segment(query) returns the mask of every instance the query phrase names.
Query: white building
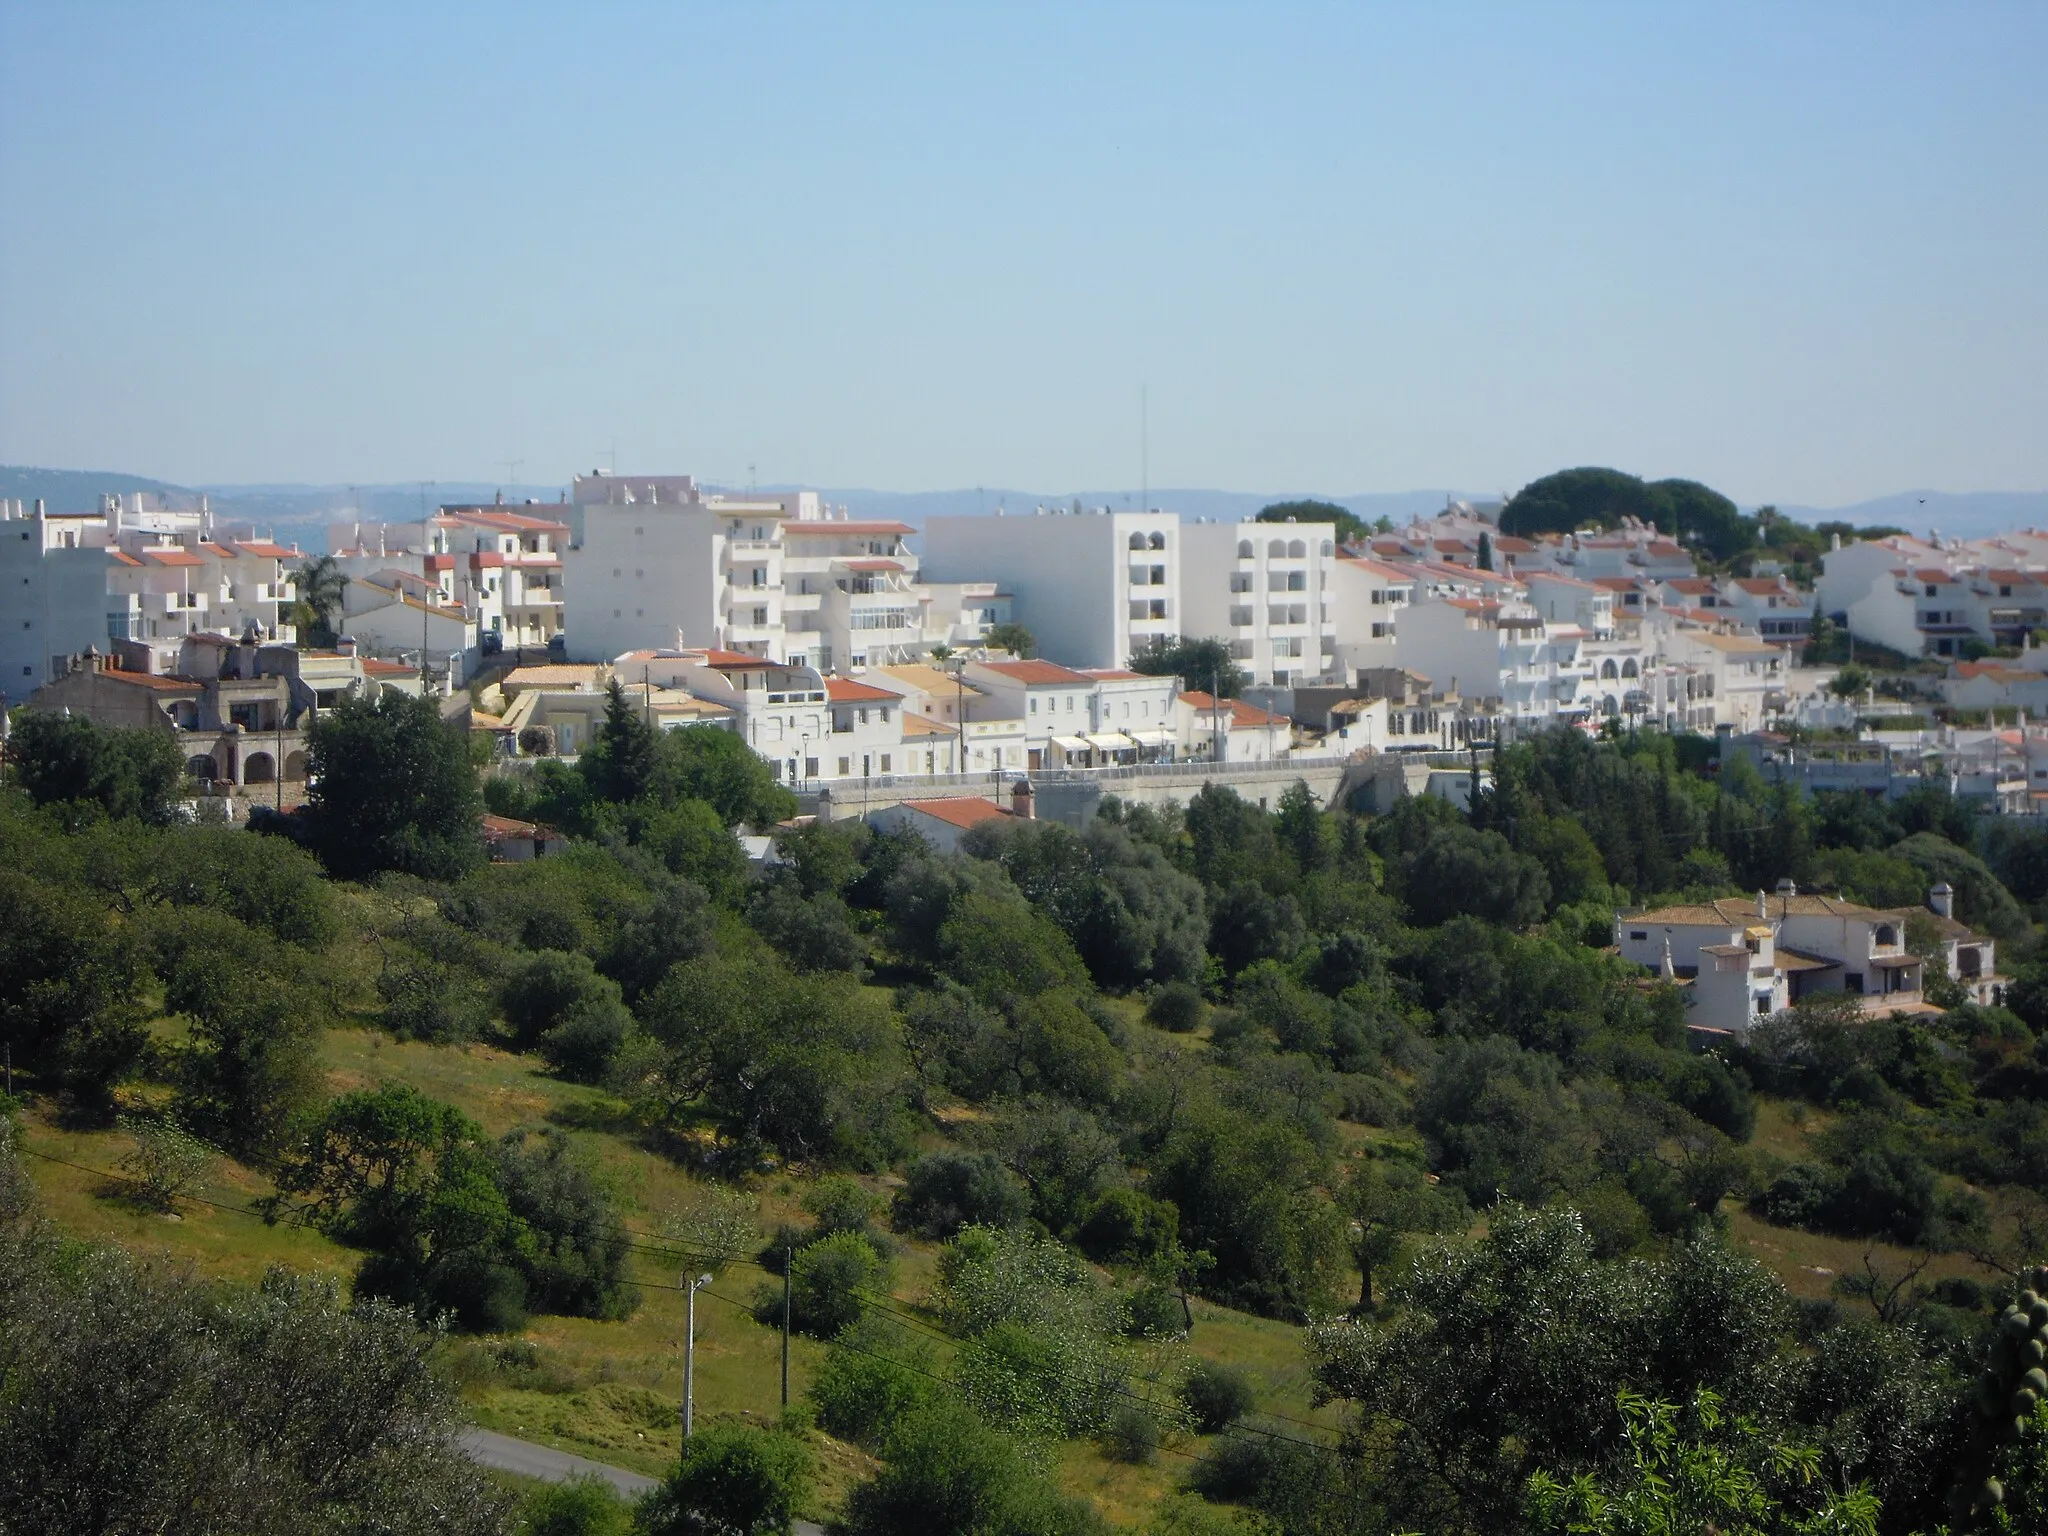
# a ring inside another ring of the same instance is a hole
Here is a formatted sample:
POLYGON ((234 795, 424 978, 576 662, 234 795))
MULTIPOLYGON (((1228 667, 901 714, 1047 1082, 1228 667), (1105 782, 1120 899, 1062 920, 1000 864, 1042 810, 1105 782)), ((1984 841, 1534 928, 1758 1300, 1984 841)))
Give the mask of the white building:
POLYGON ((935 587, 924 583, 903 522, 835 517, 814 492, 705 495, 688 476, 625 480, 601 475, 577 478, 573 502, 582 532, 566 556, 566 579, 573 608, 567 643, 575 655, 596 658, 651 644, 725 649, 829 671, 916 661, 938 644, 971 644, 1007 616, 1008 597, 976 569, 935 587))
POLYGON ((1271 763, 1285 758, 1292 743, 1292 723, 1288 717, 1259 708, 1241 699, 1218 699, 1206 692, 1188 689, 1176 698, 1178 743, 1183 756, 1230 763, 1271 763))
POLYGON ((1016 620, 1031 630, 1045 658, 1069 667, 1122 667, 1154 641, 1193 632, 1183 624, 1183 529, 1177 515, 1161 512, 1065 512, 1040 508, 1034 514, 933 517, 924 531, 924 574, 934 582, 976 581, 993 575, 1013 601, 1016 620))
POLYGON ((94 519, 49 515, 40 499, 30 508, 18 500, 0 501, 0 694, 8 704, 19 704, 40 685, 66 673, 70 658, 96 646, 105 651, 109 632, 108 571, 112 560, 106 542, 92 538, 94 519))
POLYGON ((1325 679, 1338 671, 1338 640, 1331 593, 1336 550, 1334 525, 1321 523, 1247 523, 1188 523, 1180 528, 1181 558, 1182 634, 1227 639, 1233 657, 1255 682, 1284 688, 1325 679))
POLYGON ((1399 615, 1416 596, 1420 580, 1412 568, 1372 558, 1344 556, 1333 562, 1329 591, 1339 673, 1353 675, 1362 670, 1396 666, 1395 637, 1399 615))
POLYGON ((1026 753, 1027 769, 1086 764, 1095 748, 1086 739, 1094 723, 1096 681, 1089 674, 1042 660, 969 660, 964 663, 964 675, 983 695, 981 704, 968 701, 969 718, 1019 723, 1026 753))

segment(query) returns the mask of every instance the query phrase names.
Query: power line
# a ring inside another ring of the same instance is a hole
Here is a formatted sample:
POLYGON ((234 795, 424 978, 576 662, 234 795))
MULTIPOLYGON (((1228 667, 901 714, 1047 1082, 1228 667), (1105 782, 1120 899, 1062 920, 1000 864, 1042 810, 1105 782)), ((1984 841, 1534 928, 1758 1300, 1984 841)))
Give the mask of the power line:
MULTIPOLYGON (((854 1294, 876 1310, 903 1321, 939 1341, 958 1347, 963 1341, 932 1327, 923 1319, 876 1298, 873 1293, 855 1288, 854 1294)), ((94 1168, 23 1146, 30 1155, 50 1163, 118 1183, 136 1185, 147 1182, 133 1176, 94 1168)), ((231 1204, 195 1195, 179 1195, 180 1200, 274 1224, 276 1217, 248 1206, 231 1204)), ((626 1243, 627 1250, 644 1256, 675 1259, 691 1253, 714 1257, 708 1250, 626 1243)), ((830 1346, 847 1348, 859 1354, 896 1365, 947 1385, 953 1385, 945 1378, 838 1338, 830 1346)), ((1239 1430, 1318 1451, 1332 1450, 1327 1444, 1304 1440, 1256 1425, 1239 1424, 1239 1430)), ((687 1286, 622 1277, 620 1282, 644 1290, 683 1293, 687 1286)), ((753 1315, 752 1305, 703 1287, 699 1291, 753 1315)), ((1264 1416, 1314 1430, 1323 1427, 1278 1413, 1269 1413, 1264 1416)), ((1111 1389, 1120 1396, 1145 1405, 1148 1400, 1125 1385, 1111 1389)), ((618 1230, 631 1236, 671 1241, 656 1235, 620 1226, 618 1230)), ((772 1273, 768 1266, 746 1259, 730 1259, 734 1263, 772 1273)), ((1160 1447, 1198 1461, 1207 1458, 1160 1447)))

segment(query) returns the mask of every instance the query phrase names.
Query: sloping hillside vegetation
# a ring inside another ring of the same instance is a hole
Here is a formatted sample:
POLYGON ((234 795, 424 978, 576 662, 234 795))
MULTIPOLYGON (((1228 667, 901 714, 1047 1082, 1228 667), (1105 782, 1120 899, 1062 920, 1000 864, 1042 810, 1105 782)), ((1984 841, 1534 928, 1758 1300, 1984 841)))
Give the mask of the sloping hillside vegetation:
MULTIPOLYGON (((445 1441, 447 1390, 484 1424, 666 1478, 640 1528, 768 1530, 801 1513, 863 1532, 1643 1530, 1682 1467, 1700 1519, 1760 1530, 1923 1530, 1976 1504, 1993 1523, 2042 1509, 2036 1421, 1999 1439, 1972 1404, 2002 1316, 2048 1231, 2048 976, 2035 957, 2048 845, 1936 796, 1885 805, 1772 792, 1690 739, 1547 736, 1500 753, 1494 789, 1468 814, 1427 798, 1366 819, 1293 788, 1269 808, 1211 787, 1184 809, 1109 803, 1087 829, 1011 820, 978 828, 955 855, 856 823, 783 827, 770 865, 750 867, 731 831, 792 809, 761 763, 719 732, 655 734, 621 696, 581 761, 477 782, 463 747, 416 701, 345 707, 320 723, 312 808, 254 831, 183 823, 128 741, 71 721, 28 734, 73 771, 19 756, 0 802, 0 1025, 15 1071, 0 1177, 0 1436, 13 1445, 44 1394, 76 1391, 89 1353, 58 1345, 103 1313, 184 1340, 216 1315, 265 1342, 189 1411, 203 1417, 258 1391, 272 1350, 346 1392, 349 1350, 292 1342, 361 1336, 419 1373, 406 1455, 318 1421, 252 1437, 221 1466, 331 1447, 336 1529, 625 1529, 606 1494, 446 1499, 467 1473, 445 1441), (1999 936, 2009 1007, 1874 1022, 1811 1006, 1715 1052, 1688 1043, 1683 995, 1610 952, 1617 905, 1748 892, 1786 876, 1881 905, 1911 905, 1946 877, 1965 920, 1999 936), (572 833, 567 850, 526 864, 484 863, 477 804, 572 833), (683 1287, 698 1278, 698 1436, 677 1459, 683 1287), (376 1524, 401 1487, 422 1490, 409 1524, 376 1524)), ((0 1478, 0 1526, 65 1528, 0 1478)), ((42 1432, 39 1477, 87 1480, 91 1464, 42 1432)), ((216 1489, 222 1530, 265 1520, 216 1489)), ((135 1509, 169 1495, 135 1474, 135 1509)))

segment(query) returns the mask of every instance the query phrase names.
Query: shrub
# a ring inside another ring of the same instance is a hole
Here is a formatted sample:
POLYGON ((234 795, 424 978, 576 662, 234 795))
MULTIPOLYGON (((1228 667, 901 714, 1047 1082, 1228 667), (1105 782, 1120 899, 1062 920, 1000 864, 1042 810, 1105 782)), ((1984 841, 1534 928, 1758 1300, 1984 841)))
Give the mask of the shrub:
POLYGON ((631 1536, 632 1512, 603 1479, 591 1474, 556 1484, 544 1484, 531 1491, 521 1509, 520 1536, 631 1536))
POLYGON ((1186 1328, 1186 1317, 1180 1297, 1170 1286, 1152 1281, 1137 1288, 1128 1295, 1126 1330, 1133 1337, 1151 1339, 1171 1338, 1182 1334, 1186 1328))
POLYGON ((582 1002, 539 1038, 538 1052, 558 1075, 573 1082, 603 1084, 609 1077, 632 1031, 633 1020, 623 1004, 612 998, 582 1002))
MULTIPOLYGON (((799 1250, 790 1268, 790 1327, 817 1339, 832 1339, 862 1316, 866 1303, 863 1296, 887 1291, 891 1266, 860 1233, 838 1231, 799 1250)), ((764 1285, 756 1296, 755 1315, 764 1325, 781 1326, 783 1294, 781 1285, 764 1285)))
POLYGON ((1204 1360, 1196 1363, 1183 1382, 1181 1395, 1197 1431, 1206 1434, 1219 1434, 1254 1409, 1255 1392, 1250 1379, 1242 1370, 1222 1363, 1204 1360))
POLYGON ((845 1332, 829 1351, 809 1390, 821 1426, 833 1435, 877 1451, 906 1416, 940 1401, 942 1388, 933 1369, 930 1350, 897 1328, 884 1325, 872 1314, 845 1332))
POLYGON ((138 1182, 138 1198, 155 1210, 174 1213, 179 1197, 204 1177, 212 1156, 210 1148, 174 1123, 123 1117, 119 1126, 134 1140, 135 1148, 122 1159, 120 1166, 138 1182))
POLYGON ((893 1218, 898 1228, 936 1239, 951 1239, 966 1224, 1006 1228, 1022 1220, 1029 1210, 1029 1195, 1017 1179, 989 1152, 940 1151, 923 1157, 910 1169, 905 1186, 894 1202, 893 1218))
POLYGON ((940 1405, 909 1415, 890 1438, 884 1467, 874 1478, 852 1489, 842 1523, 849 1536, 900 1536, 907 1532, 944 1536, 973 1532, 977 1536, 1098 1536, 1106 1529, 1085 1501, 1066 1498, 1031 1470, 1018 1447, 957 1406, 940 1405))
POLYGON ((1154 993, 1147 1006, 1146 1013, 1148 1021, 1157 1027, 1175 1033, 1188 1033, 1198 1029, 1206 1017, 1208 1009, 1199 989, 1189 982, 1175 981, 1162 986, 1154 993))
POLYGON ((760 1536, 791 1531, 797 1511, 809 1497, 814 1475, 813 1457, 805 1443, 793 1434, 732 1424, 711 1424, 685 1440, 679 1466, 641 1507, 639 1527, 648 1536, 760 1536))
POLYGON ((1077 1232, 1077 1243, 1089 1257, 1099 1262, 1142 1264, 1168 1251, 1177 1239, 1179 1214, 1174 1206, 1121 1185, 1105 1191, 1090 1204, 1077 1232))
POLYGON ((1150 1464, 1156 1457, 1161 1439, 1160 1428, 1151 1410, 1142 1403, 1127 1400, 1112 1410, 1102 1436, 1102 1448, 1111 1459, 1135 1465, 1150 1464))

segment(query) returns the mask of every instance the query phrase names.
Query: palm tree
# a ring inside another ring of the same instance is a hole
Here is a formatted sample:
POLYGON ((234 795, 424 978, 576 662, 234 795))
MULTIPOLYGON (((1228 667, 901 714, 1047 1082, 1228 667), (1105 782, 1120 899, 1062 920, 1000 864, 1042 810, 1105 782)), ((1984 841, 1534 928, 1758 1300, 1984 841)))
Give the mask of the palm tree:
POLYGON ((337 639, 344 592, 348 579, 331 555, 321 555, 308 560, 294 572, 299 594, 293 618, 301 628, 304 639, 317 646, 332 646, 337 639))

